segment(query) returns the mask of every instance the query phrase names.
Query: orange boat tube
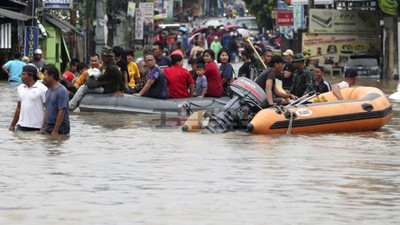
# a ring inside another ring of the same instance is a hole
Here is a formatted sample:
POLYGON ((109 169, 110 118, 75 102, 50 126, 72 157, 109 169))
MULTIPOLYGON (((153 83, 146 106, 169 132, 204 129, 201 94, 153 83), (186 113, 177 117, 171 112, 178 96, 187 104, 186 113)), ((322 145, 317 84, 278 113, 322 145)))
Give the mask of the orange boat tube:
POLYGON ((247 129, 253 134, 281 134, 290 133, 294 134, 303 133, 336 132, 347 132, 356 131, 375 130, 380 128, 387 123, 388 123, 392 116, 392 106, 382 91, 373 87, 354 87, 340 90, 344 99, 339 101, 336 96, 329 92, 322 94, 310 101, 315 103, 306 103, 299 105, 279 108, 275 107, 264 109, 257 113, 249 124, 247 129), (321 99, 325 100, 322 103, 321 99))

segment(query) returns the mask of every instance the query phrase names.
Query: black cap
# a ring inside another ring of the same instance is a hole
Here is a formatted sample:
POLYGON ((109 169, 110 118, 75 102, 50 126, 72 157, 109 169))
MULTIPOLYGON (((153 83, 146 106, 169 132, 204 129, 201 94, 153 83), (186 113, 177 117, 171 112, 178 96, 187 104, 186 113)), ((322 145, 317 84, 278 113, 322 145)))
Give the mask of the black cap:
POLYGON ((284 63, 284 61, 282 57, 278 55, 273 55, 271 58, 270 63, 269 61, 269 66, 272 67, 277 63, 284 63))
POLYGON ((37 67, 36 67, 33 65, 27 65, 23 67, 23 72, 25 72, 31 75, 38 77, 38 71, 37 67))
POLYGON ((347 77, 356 77, 358 74, 357 70, 353 69, 346 69, 344 73, 344 76, 347 77))

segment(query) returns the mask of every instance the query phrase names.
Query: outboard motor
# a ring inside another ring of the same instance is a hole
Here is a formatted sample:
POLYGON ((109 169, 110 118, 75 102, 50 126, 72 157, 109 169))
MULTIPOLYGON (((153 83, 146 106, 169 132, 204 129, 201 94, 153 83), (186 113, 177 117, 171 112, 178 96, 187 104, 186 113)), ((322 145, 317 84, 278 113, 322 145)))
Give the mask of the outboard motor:
POLYGON ((211 119, 208 126, 201 132, 205 134, 212 133, 223 133, 234 128, 246 128, 248 124, 256 113, 261 110, 266 101, 266 95, 263 89, 257 84, 253 81, 247 78, 241 77, 232 83, 230 87, 232 92, 232 98, 224 107, 218 115, 211 119))

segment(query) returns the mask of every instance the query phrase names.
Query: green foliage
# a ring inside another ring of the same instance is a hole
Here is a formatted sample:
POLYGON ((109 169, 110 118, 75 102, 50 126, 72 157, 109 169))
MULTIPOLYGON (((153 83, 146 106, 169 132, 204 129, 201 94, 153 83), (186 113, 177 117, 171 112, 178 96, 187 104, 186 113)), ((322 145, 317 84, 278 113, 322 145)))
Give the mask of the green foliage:
POLYGON ((249 11, 252 14, 257 17, 257 22, 260 27, 266 27, 267 29, 271 29, 273 28, 271 16, 271 13, 275 8, 278 0, 244 0, 245 4, 246 2, 246 7, 249 11))

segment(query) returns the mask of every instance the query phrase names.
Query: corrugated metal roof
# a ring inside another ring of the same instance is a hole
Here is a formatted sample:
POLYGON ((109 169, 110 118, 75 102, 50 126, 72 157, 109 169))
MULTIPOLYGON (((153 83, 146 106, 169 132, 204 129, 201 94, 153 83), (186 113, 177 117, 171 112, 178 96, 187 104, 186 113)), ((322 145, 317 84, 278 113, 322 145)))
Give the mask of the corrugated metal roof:
POLYGON ((53 16, 47 13, 45 15, 45 19, 50 23, 62 30, 66 32, 74 32, 80 35, 82 35, 75 27, 68 23, 53 16))
POLYGON ((27 21, 31 19, 32 19, 32 17, 28 15, 20 13, 13 11, 8 10, 0 8, 0 17, 5 17, 17 20, 23 21, 27 21))

